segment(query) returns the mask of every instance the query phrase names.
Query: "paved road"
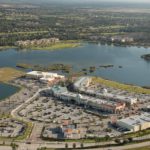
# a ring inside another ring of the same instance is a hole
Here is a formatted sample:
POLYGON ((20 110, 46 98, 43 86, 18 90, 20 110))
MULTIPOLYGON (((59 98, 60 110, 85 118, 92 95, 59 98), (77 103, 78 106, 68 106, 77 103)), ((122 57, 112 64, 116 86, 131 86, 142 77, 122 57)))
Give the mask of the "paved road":
POLYGON ((39 141, 41 141, 41 138, 40 138, 44 124, 42 123, 36 123, 36 125, 35 123, 31 134, 29 140, 34 143, 34 142, 39 141))
POLYGON ((130 149, 144 147, 149 146, 150 148, 150 142, 143 142, 145 143, 141 143, 129 145, 124 146, 112 147, 106 148, 102 148, 92 149, 95 150, 129 150, 130 149))
MULTIPOLYGON (((19 146, 17 150, 37 150, 37 148, 45 147, 50 148, 65 148, 65 143, 62 143, 54 142, 50 144, 50 143, 43 142, 42 144, 33 144, 19 143, 15 143, 19 145, 19 146)), ((134 148, 139 148, 141 147, 150 146, 150 142, 145 142, 141 143, 129 145, 116 147, 101 148, 97 148, 91 150, 128 150, 134 148)), ((2 146, 1 148, 0 146, 0 150, 12 150, 11 147, 7 146, 2 146)), ((93 143, 86 143, 84 144, 85 148, 87 146, 91 146, 96 144, 93 143)), ((72 148, 73 143, 68 143, 69 147, 72 148)), ((76 146, 79 147, 80 147, 80 143, 76 143, 76 146)), ((84 149, 86 150, 86 148, 84 149)))
POLYGON ((13 110, 12 111, 11 113, 12 117, 22 120, 22 116, 21 118, 18 114, 19 110, 21 110, 21 108, 22 108, 26 105, 31 102, 38 96, 40 92, 47 90, 51 89, 49 88, 51 87, 46 87, 48 88, 39 89, 32 97, 25 101, 25 103, 23 103, 13 110))

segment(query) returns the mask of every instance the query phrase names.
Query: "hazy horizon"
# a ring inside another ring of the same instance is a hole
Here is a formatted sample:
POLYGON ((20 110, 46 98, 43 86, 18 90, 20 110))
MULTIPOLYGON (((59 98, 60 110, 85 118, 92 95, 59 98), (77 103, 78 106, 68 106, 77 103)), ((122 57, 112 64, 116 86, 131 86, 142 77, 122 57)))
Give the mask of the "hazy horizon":
POLYGON ((75 3, 73 2, 82 3, 86 3, 84 2, 88 3, 103 2, 112 2, 127 3, 150 3, 150 0, 41 0, 43 1, 39 0, 0 0, 0 2, 7 2, 5 3, 10 2, 32 2, 30 3, 34 2, 38 2, 42 3, 49 2, 57 2, 64 3, 62 2, 75 3))

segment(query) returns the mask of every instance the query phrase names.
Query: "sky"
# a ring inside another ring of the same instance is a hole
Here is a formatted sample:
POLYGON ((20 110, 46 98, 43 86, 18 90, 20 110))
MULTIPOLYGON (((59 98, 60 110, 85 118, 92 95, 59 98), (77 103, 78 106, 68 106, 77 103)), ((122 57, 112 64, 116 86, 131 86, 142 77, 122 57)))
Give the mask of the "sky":
MULTIPOLYGON (((62 1, 68 2, 66 1, 71 2, 79 2, 77 1, 82 2, 141 2, 141 3, 145 2, 149 2, 150 4, 150 0, 56 0, 55 1, 57 1, 64 2, 62 1)), ((45 2, 45 1, 49 2, 53 1, 55 0, 53 0, 40 0, 41 2, 45 2)), ((9 0, 8 1, 12 1, 12 2, 16 0, 9 0)), ((7 0, 0 0, 1 1, 7 1, 7 0)), ((30 0, 32 2, 33 1, 37 1, 35 0, 30 0)), ((29 1, 27 0, 23 0, 24 1, 29 1)), ((22 0, 18 0, 18 1, 22 1, 22 0)))
POLYGON ((62 3, 66 2, 73 3, 73 2, 80 3, 86 3, 90 2, 88 3, 101 2, 117 2, 121 3, 119 2, 126 3, 135 3, 133 2, 138 3, 149 3, 150 5, 150 0, 0 0, 0 2, 7 2, 5 3, 10 2, 32 2, 30 3, 34 2, 34 3, 38 2, 42 3, 47 2, 53 2, 60 3, 58 2, 62 3))
MULTIPOLYGON (((146 2, 150 2, 150 0, 55 0, 57 1, 61 1, 59 2, 66 1, 71 2, 75 2, 79 1, 80 2, 85 2, 83 1, 88 2, 142 2, 140 3, 146 2)), ((51 0, 46 0, 47 1, 53 1, 51 0)), ((42 0, 40 1, 42 2, 42 0)), ((44 2, 45 0, 43 0, 44 2)), ((33 0, 31 0, 31 1, 32 1, 33 0)))

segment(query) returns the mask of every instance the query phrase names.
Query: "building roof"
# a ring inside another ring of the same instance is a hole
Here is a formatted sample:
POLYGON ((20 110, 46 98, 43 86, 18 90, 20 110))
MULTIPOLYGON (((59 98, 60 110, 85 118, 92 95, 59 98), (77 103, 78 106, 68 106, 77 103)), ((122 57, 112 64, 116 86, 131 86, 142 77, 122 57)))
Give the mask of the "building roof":
POLYGON ((137 115, 123 119, 119 120, 119 122, 122 122, 131 126, 141 125, 141 124, 149 122, 147 123, 150 123, 150 113, 142 113, 144 114, 139 115, 141 116, 137 115))
POLYGON ((74 84, 74 86, 78 88, 84 86, 85 86, 86 82, 87 84, 88 82, 91 77, 83 77, 85 76, 78 78, 78 79, 74 84))
POLYGON ((102 104, 114 107, 121 106, 121 103, 120 103, 113 101, 102 99, 98 98, 85 95, 81 95, 80 93, 80 95, 72 92, 69 92, 66 87, 54 86, 52 89, 52 91, 56 94, 58 94, 62 96, 73 98, 80 99, 81 101, 85 101, 89 103, 92 103, 96 105, 102 105, 102 104))
POLYGON ((48 72, 34 71, 30 71, 32 72, 28 72, 27 75, 40 76, 44 77, 42 78, 56 77, 65 77, 61 75, 56 74, 58 73, 48 72))

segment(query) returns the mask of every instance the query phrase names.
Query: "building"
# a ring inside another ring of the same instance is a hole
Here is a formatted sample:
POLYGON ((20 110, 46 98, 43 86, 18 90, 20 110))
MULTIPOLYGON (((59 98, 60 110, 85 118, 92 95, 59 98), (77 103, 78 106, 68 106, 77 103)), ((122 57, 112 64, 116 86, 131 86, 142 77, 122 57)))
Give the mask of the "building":
POLYGON ((104 97, 110 99, 114 100, 112 101, 124 102, 128 105, 133 105, 137 103, 138 99, 136 97, 121 95, 116 95, 118 94, 115 95, 111 93, 110 93, 104 91, 103 93, 97 93, 97 96, 100 97, 104 97))
POLYGON ((135 97, 127 95, 128 96, 124 95, 120 95, 109 93, 107 89, 105 88, 101 91, 97 90, 93 90, 89 88, 88 88, 91 82, 92 82, 92 78, 90 77, 83 77, 79 78, 74 84, 74 87, 75 91, 80 91, 80 92, 88 95, 95 96, 101 99, 105 99, 117 102, 119 103, 120 102, 126 103, 126 105, 133 105, 137 103, 138 99, 135 97))
POLYGON ((144 114, 139 115, 141 116, 137 115, 123 119, 117 121, 117 124, 121 127, 127 129, 131 132, 135 132, 143 130, 150 128, 150 113, 142 113, 144 114))
POLYGON ((28 72, 26 75, 27 78, 37 79, 43 82, 47 82, 45 83, 50 82, 51 82, 55 80, 56 79, 62 79, 66 78, 62 75, 58 75, 57 73, 46 72, 36 71, 30 71, 32 72, 28 72))
POLYGON ((69 119, 65 119, 67 120, 62 120, 62 125, 60 126, 50 127, 52 126, 45 127, 45 128, 42 135, 43 135, 43 137, 55 139, 78 139, 85 138, 85 137, 87 130, 86 128, 81 128, 79 127, 69 119))
POLYGON ((116 113, 124 110, 125 106, 125 103, 121 102, 116 102, 104 99, 102 99, 90 96, 78 94, 76 93, 70 92, 65 88, 67 87, 54 86, 51 90, 51 94, 56 97, 67 102, 76 103, 79 105, 81 105, 85 107, 86 108, 90 107, 94 109, 100 110, 111 113, 116 113))
POLYGON ((62 122, 61 131, 63 134, 64 139, 80 139, 85 137, 86 133, 86 129, 82 128, 78 128, 76 124, 72 123, 71 120, 63 120, 62 122))
POLYGON ((92 79, 91 77, 81 77, 74 83, 74 87, 76 91, 77 90, 81 87, 89 87, 90 83, 91 83, 92 79))

